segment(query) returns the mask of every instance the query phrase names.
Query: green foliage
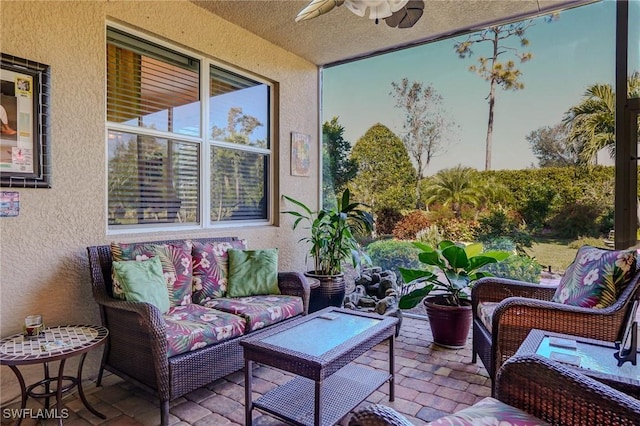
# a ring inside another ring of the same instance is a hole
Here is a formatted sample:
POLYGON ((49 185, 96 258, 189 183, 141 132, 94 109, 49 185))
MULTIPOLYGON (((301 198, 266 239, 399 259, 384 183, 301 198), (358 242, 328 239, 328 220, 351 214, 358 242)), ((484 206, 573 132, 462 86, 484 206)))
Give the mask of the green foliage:
POLYGON ((358 232, 364 233, 372 230, 373 222, 371 214, 366 210, 366 206, 360 203, 351 201, 349 189, 345 189, 341 198, 336 201, 336 207, 330 208, 325 207, 315 212, 303 203, 288 196, 282 196, 287 200, 297 206, 300 211, 283 211, 295 218, 293 226, 294 231, 302 222, 310 232, 310 236, 302 238, 300 242, 307 242, 311 244, 309 253, 315 260, 315 273, 319 274, 334 275, 342 272, 342 264, 350 257, 354 267, 359 266, 361 251, 354 234, 358 232))
POLYGON ((508 238, 515 243, 515 248, 519 254, 525 254, 524 248, 532 246, 533 239, 530 233, 519 218, 512 212, 505 211, 504 209, 497 209, 492 211, 487 215, 480 218, 477 233, 477 239, 486 244, 491 242, 499 238, 508 238))
POLYGON ((382 124, 375 124, 357 142, 353 148, 351 158, 358 166, 358 174, 349 184, 354 196, 366 203, 376 212, 388 208, 394 209, 399 211, 413 207, 415 203, 415 189, 416 171, 402 142, 395 134, 382 124))
POLYGON ((550 220, 564 210, 565 206, 574 204, 597 205, 603 209, 597 220, 601 228, 605 227, 613 211, 614 195, 614 167, 597 166, 589 168, 573 167, 547 167, 539 169, 487 171, 479 173, 482 178, 491 177, 508 188, 513 195, 513 201, 504 206, 509 210, 515 210, 525 222, 530 231, 534 232, 549 226, 550 220))
POLYGON ((408 241, 403 241, 392 239, 388 240, 380 240, 373 242, 366 246, 365 251, 371 259, 372 264, 382 267, 383 270, 391 270, 396 272, 399 280, 401 279, 399 267, 415 268, 419 268, 420 264, 418 256, 421 250, 408 241))
POLYGON ((484 250, 502 250, 513 254, 499 263, 486 265, 482 270, 490 273, 498 277, 506 278, 534 283, 539 283, 541 274, 543 267, 533 258, 524 253, 516 254, 516 243, 509 238, 505 237, 496 237, 498 238, 488 239, 484 244, 484 250))
POLYGON ((556 236, 563 238, 576 238, 580 236, 587 236, 594 237, 600 235, 602 231, 597 220, 603 212, 603 208, 597 205, 591 204, 574 203, 565 205, 550 221, 550 227, 556 230, 556 236))
POLYGON ((475 241, 478 227, 478 222, 474 220, 454 219, 435 222, 441 231, 444 238, 447 239, 457 241, 475 241))
POLYGON ((323 166, 323 205, 329 207, 334 203, 337 197, 345 188, 347 183, 354 178, 357 172, 357 166, 354 161, 349 158, 349 152, 351 148, 350 143, 343 138, 345 129, 338 121, 338 117, 333 117, 330 122, 324 122, 322 129, 322 134, 323 142, 322 146, 323 166))
POLYGON ((442 170, 429 179, 424 189, 426 198, 426 203, 428 206, 434 203, 439 203, 445 206, 449 206, 454 213, 456 218, 460 218, 463 205, 479 206, 483 190, 477 179, 477 172, 474 168, 459 166, 442 170))
POLYGON ((443 240, 443 236, 438 228, 435 224, 419 231, 416 235, 416 240, 420 242, 428 245, 433 247, 437 245, 439 241, 443 240))
POLYGON ((543 267, 534 259, 525 255, 512 255, 501 262, 485 266, 483 270, 492 274, 495 276, 505 278, 523 281, 533 283, 540 283, 540 277, 543 267))
MULTIPOLYGON (((583 164, 593 164, 596 158, 596 153, 603 148, 607 148, 612 159, 615 157, 615 92, 611 84, 596 83, 587 88, 580 103, 570 108, 565 114, 564 123, 570 128, 568 138, 574 145, 579 147, 579 158, 583 164)), ((640 72, 636 71, 628 77, 627 92, 629 97, 638 97, 640 93, 640 72)), ((638 135, 640 138, 640 126, 638 126, 638 135)))
POLYGON ((461 306, 462 302, 469 299, 469 290, 477 279, 491 275, 479 270, 486 265, 506 259, 511 254, 501 251, 493 251, 483 252, 483 246, 479 243, 472 244, 465 246, 456 244, 451 241, 445 240, 440 242, 436 248, 414 241, 414 245, 423 251, 418 255, 420 262, 427 266, 427 269, 417 269, 399 268, 404 281, 409 284, 426 283, 424 287, 417 288, 402 296, 399 303, 400 309, 409 309, 414 307, 432 291, 437 290, 442 292, 442 296, 450 306, 461 306))
POLYGON ((421 230, 427 228, 431 223, 429 219, 429 215, 424 211, 420 210, 414 210, 409 213, 397 223, 393 229, 393 233, 394 237, 403 240, 413 240, 416 238, 416 234, 421 230))

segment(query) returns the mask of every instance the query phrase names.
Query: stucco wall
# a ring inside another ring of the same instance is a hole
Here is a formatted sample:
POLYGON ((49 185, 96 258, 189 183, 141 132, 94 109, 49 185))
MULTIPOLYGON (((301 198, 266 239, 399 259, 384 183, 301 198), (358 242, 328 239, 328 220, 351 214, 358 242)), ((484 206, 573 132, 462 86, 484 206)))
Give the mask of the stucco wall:
MULTIPOLYGON (((137 234, 109 236, 106 231, 105 70, 105 25, 111 20, 176 43, 278 82, 280 86, 279 133, 275 141, 279 155, 276 194, 288 194, 315 206, 318 190, 318 74, 316 66, 269 43, 185 1, 1 1, 0 6, 0 47, 2 52, 48 64, 52 74, 51 112, 51 141, 53 184, 52 189, 16 189, 20 194, 20 215, 14 218, 0 218, 0 336, 6 336, 20 331, 23 319, 27 314, 42 313, 47 325, 99 322, 98 310, 91 296, 86 250, 87 246, 107 243, 112 240, 129 241, 221 235, 236 235, 247 239, 252 248, 280 247, 280 269, 304 271, 304 248, 297 244, 299 236, 290 231, 290 220, 284 217, 282 226, 195 231, 187 233, 137 234), (292 130, 312 135, 312 156, 313 172, 311 177, 292 177, 289 173, 289 135, 292 130)), ((18 384, 8 367, 1 367, 1 403, 17 396, 18 384)), ((94 351, 85 363, 85 377, 96 377, 99 351, 94 351)), ((41 373, 41 368, 27 369, 28 381, 41 373)))

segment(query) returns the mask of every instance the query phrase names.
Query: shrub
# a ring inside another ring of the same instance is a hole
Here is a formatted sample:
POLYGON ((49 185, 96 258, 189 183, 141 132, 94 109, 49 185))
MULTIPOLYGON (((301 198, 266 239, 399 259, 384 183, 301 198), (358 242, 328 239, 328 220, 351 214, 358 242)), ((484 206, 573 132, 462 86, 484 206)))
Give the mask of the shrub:
POLYGON ((414 240, 419 231, 428 227, 432 223, 429 219, 429 215, 425 212, 421 210, 414 210, 408 214, 401 220, 396 225, 393 230, 394 237, 403 240, 414 240))
POLYGON ((566 238, 577 238, 580 236, 589 236, 594 237, 600 234, 600 227, 596 220, 604 210, 599 206, 575 203, 577 204, 566 205, 550 222, 550 225, 556 232, 559 237, 566 238))
POLYGON ((460 242, 476 241, 476 233, 479 226, 477 221, 469 220, 451 219, 449 220, 444 220, 437 223, 438 227, 441 231, 444 239, 460 242))
POLYGON ((397 223, 401 221, 403 218, 402 214, 398 210, 391 208, 385 208, 375 213, 375 221, 376 231, 377 235, 389 235, 393 233, 393 230, 397 223))
POLYGON ((365 250, 371 259, 373 265, 380 266, 384 270, 391 270, 395 272, 400 282, 401 276, 398 267, 411 268, 419 268, 421 264, 418 259, 418 254, 421 250, 414 246, 410 241, 392 240, 379 240, 368 245, 365 250))
POLYGON ((511 256, 499 263, 486 265, 483 269, 484 270, 491 273, 497 277, 505 278, 535 283, 540 283, 540 277, 543 267, 534 259, 528 256, 518 255, 517 254, 511 256))
POLYGON ((519 218, 515 212, 509 212, 502 210, 494 210, 484 217, 479 218, 479 227, 477 233, 478 240, 485 245, 498 238, 507 237, 511 242, 515 244, 515 248, 520 255, 525 255, 525 247, 532 247, 533 239, 526 227, 519 218))
POLYGON ((426 244, 432 247, 436 247, 440 241, 444 240, 443 239, 442 235, 436 225, 430 225, 429 227, 424 229, 420 231, 416 234, 416 240, 426 244))

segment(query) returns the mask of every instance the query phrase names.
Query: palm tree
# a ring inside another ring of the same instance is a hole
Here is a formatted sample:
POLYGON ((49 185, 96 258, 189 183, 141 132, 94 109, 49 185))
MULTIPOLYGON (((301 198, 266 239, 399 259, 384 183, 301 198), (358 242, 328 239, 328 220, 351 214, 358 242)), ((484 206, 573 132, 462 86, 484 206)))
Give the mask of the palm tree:
POLYGON ((439 202, 446 206, 451 206, 456 218, 461 218, 461 209, 463 205, 468 204, 475 206, 479 205, 481 200, 482 188, 477 182, 477 170, 459 165, 453 168, 445 169, 440 171, 435 175, 426 186, 425 191, 427 195, 426 203, 429 205, 434 202, 439 202))
MULTIPOLYGON (((610 84, 597 83, 588 87, 581 102, 577 105, 570 108, 565 114, 564 123, 569 129, 568 138, 577 148, 580 161, 585 164, 591 163, 595 160, 597 152, 606 147, 611 157, 615 157, 615 92, 610 84)), ((629 97, 640 97, 640 72, 636 71, 629 77, 627 87, 629 97)))

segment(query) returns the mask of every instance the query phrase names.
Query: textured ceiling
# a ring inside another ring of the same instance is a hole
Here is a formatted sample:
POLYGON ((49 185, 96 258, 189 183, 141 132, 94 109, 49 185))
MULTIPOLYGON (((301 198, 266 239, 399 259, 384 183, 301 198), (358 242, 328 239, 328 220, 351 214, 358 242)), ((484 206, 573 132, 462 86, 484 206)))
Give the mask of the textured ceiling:
POLYGON ((190 0, 195 4, 265 39, 318 65, 325 65, 374 54, 398 47, 416 44, 461 31, 475 28, 491 23, 502 22, 516 18, 559 9, 569 6, 589 2, 578 0, 425 0, 424 14, 414 27, 406 29, 390 28, 383 20, 377 25, 370 19, 356 16, 343 5, 325 14, 313 19, 296 23, 295 16, 311 1, 285 0, 190 0))

